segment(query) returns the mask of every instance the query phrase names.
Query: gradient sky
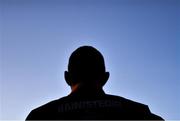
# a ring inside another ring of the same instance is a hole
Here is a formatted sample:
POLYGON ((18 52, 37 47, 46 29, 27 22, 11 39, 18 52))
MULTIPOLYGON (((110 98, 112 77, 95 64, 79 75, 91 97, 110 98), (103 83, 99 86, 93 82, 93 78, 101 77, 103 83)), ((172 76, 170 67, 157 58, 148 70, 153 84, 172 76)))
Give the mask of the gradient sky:
POLYGON ((106 68, 110 73, 110 78, 104 88, 107 93, 121 96, 136 101, 147 104, 152 112, 161 116, 165 119, 180 119, 180 49, 180 0, 0 0, 0 63, 1 61, 0 69, 0 120, 8 119, 21 120, 25 119, 29 112, 33 109, 52 100, 57 99, 70 93, 70 89, 64 80, 64 72, 67 68, 68 59, 71 53, 78 47, 84 45, 92 45, 102 52, 105 58, 106 68))

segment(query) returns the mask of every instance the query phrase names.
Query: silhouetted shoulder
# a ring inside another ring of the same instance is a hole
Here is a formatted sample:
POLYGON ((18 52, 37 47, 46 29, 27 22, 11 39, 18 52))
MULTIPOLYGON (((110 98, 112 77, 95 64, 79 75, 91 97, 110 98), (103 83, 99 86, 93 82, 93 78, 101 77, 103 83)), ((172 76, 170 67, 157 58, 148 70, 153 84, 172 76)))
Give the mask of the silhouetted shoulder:
POLYGON ((106 94, 106 97, 110 99, 117 100, 121 102, 124 108, 127 107, 125 108, 132 107, 140 107, 147 108, 148 106, 144 104, 137 102, 131 100, 126 98, 114 95, 106 94))
POLYGON ((65 97, 58 99, 45 104, 31 111, 27 117, 26 120, 47 120, 56 119, 58 114, 58 105, 62 105, 60 104, 64 102, 64 99, 65 97))
POLYGON ((127 99, 123 97, 112 95, 106 95, 108 98, 119 101, 120 103, 121 101, 121 104, 124 114, 127 115, 127 117, 123 119, 136 119, 151 120, 165 120, 159 116, 156 115, 152 113, 151 112, 148 106, 149 105, 147 105, 137 102, 127 99), (132 118, 128 118, 128 116, 132 116, 130 117, 132 118))

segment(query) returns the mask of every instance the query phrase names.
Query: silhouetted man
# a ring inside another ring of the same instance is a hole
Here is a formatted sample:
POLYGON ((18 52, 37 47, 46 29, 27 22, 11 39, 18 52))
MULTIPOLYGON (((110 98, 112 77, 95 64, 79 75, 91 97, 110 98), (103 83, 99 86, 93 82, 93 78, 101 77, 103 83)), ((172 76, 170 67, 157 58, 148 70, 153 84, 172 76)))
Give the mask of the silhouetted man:
POLYGON ((151 113, 147 105, 141 104, 121 97, 105 94, 102 88, 108 79, 109 77, 109 72, 106 72, 105 66, 104 59, 102 55, 99 51, 94 48, 90 46, 82 46, 73 52, 69 58, 68 71, 65 71, 65 79, 68 85, 71 86, 72 92, 67 96, 54 101, 48 103, 38 108, 31 111, 26 120, 42 120, 65 119, 125 119, 129 120, 133 119, 137 119, 148 120, 146 119, 155 120, 163 120, 162 118, 156 115, 151 113))

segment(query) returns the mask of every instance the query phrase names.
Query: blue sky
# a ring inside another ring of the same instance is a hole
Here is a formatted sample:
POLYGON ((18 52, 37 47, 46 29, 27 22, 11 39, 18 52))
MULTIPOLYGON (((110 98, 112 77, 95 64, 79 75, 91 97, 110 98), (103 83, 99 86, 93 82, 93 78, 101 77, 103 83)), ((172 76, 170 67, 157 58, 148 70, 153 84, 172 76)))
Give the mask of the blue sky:
POLYGON ((63 74, 67 67, 69 55, 78 47, 84 45, 92 45, 102 52, 104 56, 107 70, 110 72, 110 78, 104 88, 107 93, 121 96, 136 101, 147 104, 152 112, 161 116, 165 119, 172 119, 170 120, 180 119, 180 76, 180 53, 179 49, 180 45, 180 1, 176 0, 1 0, 0 3, 1 12, 0 16, 0 60, 1 64, 0 77, 0 107, 0 119, 24 120, 29 112, 33 109, 52 100, 68 95, 70 92, 70 87, 65 83, 63 74))

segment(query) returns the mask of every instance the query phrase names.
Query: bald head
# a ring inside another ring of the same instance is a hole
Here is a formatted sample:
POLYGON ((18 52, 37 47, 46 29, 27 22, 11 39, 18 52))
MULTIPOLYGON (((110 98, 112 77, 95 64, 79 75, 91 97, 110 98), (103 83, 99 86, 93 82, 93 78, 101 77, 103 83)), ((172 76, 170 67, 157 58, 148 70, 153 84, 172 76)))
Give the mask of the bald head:
POLYGON ((71 83, 88 83, 95 82, 95 83, 102 80, 102 77, 106 72, 104 59, 102 55, 98 50, 91 46, 84 46, 77 48, 71 55, 69 59, 68 70, 68 76, 70 77, 71 83))

